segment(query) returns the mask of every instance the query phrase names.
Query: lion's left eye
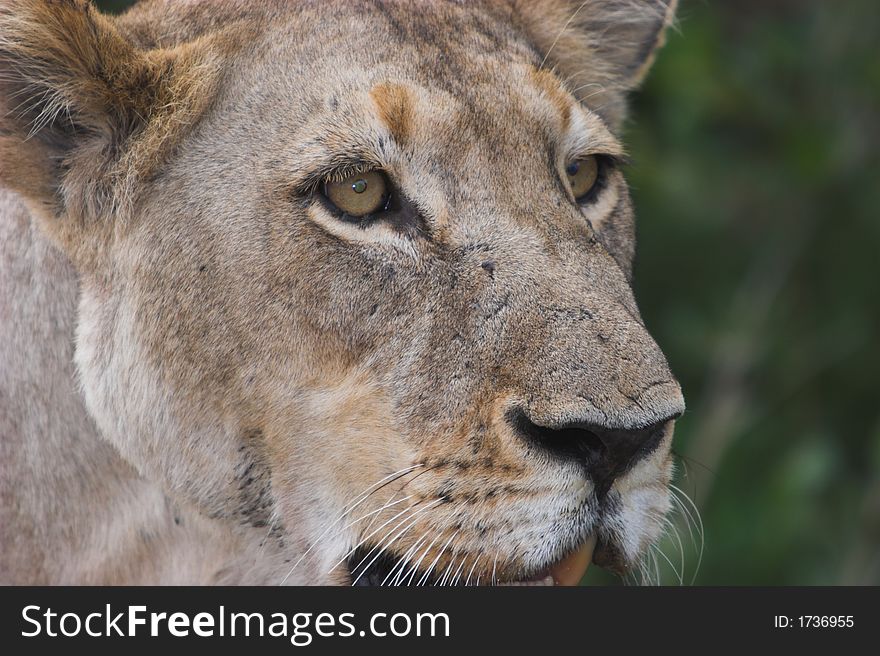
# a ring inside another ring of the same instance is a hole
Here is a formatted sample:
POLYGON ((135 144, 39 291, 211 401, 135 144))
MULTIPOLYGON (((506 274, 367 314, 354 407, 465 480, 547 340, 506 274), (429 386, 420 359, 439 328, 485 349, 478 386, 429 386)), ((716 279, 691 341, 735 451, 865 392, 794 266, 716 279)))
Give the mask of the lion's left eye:
POLYGON ((578 202, 582 202, 588 199, 589 196, 596 186, 599 176, 599 162, 597 156, 592 155, 570 162, 566 167, 566 172, 569 185, 573 195, 578 202))
POLYGON ((329 180, 324 183, 324 195, 334 206, 344 214, 356 218, 361 218, 385 209, 389 198, 390 185, 384 173, 376 170, 351 175, 341 180, 329 180))

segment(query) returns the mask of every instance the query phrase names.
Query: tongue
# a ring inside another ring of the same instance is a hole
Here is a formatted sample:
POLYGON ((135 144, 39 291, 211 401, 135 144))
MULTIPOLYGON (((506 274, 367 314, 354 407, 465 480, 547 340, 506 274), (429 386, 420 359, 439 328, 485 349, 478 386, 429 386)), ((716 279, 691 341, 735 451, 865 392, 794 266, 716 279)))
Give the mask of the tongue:
POLYGON ((551 567, 550 572, 556 586, 573 586, 578 584, 586 572, 592 559, 593 553, 596 543, 596 537, 592 536, 575 551, 566 557, 558 563, 551 567))

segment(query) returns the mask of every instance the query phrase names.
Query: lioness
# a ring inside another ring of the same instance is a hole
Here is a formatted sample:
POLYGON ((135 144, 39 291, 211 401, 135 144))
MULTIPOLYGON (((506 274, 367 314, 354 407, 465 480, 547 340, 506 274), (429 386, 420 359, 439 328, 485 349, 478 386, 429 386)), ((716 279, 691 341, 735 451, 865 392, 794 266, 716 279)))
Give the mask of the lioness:
POLYGON ((0 580, 7 583, 577 584, 590 561, 619 570, 630 568, 661 533, 669 508, 673 422, 685 409, 680 388, 639 314, 630 286, 634 248, 634 216, 620 166, 625 94, 640 81, 671 19, 675 1, 597 0, 147 1, 117 19, 102 15, 84 0, 0 0, 0 313, 0 496, 0 580))

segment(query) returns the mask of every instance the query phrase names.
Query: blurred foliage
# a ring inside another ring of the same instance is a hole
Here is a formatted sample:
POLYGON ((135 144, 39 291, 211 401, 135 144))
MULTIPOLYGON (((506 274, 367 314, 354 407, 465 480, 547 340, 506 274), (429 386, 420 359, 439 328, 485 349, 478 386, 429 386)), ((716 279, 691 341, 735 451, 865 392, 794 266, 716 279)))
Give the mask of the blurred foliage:
MULTIPOLYGON (((641 92, 634 97, 627 139, 633 163, 628 173, 639 218, 636 290, 645 318, 683 384, 689 409, 677 426, 676 449, 680 456, 678 483, 699 506, 705 526, 705 547, 697 584, 880 584, 880 301, 880 55, 880 11, 875 0, 739 0, 735 2, 682 0, 678 23, 641 92)), ((661 547, 670 561, 657 557, 662 582, 676 584, 681 566, 678 541, 670 538, 661 547)), ((698 558, 685 526, 681 525, 686 584, 695 572, 698 558)), ((613 583, 617 580, 594 567, 587 576, 587 583, 613 583)), ((129 4, 124 0, 98 3, 116 9, 129 4)))
MULTIPOLYGON (((626 139, 634 159, 629 176, 640 221, 636 290, 645 318, 683 384, 689 410, 677 425, 676 449, 682 456, 678 483, 699 504, 705 524, 705 550, 698 584, 880 584, 880 352, 877 337, 880 320, 880 93, 880 11, 874 0, 693 2, 683 1, 679 23, 634 105, 626 139)), ((671 541, 663 549, 677 567, 677 544, 671 541)), ((663 561, 667 584, 676 578, 663 561)))

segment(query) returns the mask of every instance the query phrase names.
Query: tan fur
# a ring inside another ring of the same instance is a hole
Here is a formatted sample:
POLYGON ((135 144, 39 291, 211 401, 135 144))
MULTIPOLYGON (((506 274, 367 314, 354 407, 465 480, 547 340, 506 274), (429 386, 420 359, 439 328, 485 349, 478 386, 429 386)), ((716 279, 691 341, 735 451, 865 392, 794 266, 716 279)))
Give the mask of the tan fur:
POLYGON ((577 97, 592 107, 616 128, 625 119, 625 94, 640 82, 647 72, 657 51, 663 44, 666 30, 673 20, 678 0, 583 0, 579 3, 568 0, 548 0, 540 2, 516 0, 516 7, 525 24, 527 32, 541 51, 546 53, 545 64, 551 65, 577 97))
POLYGON ((118 18, 102 16, 83 0, 0 0, 0 369, 7 373, 0 382, 0 581, 20 583, 349 583, 343 557, 359 543, 388 545, 390 555, 468 570, 483 583, 532 575, 566 554, 592 533, 599 535, 604 563, 630 566, 660 534, 670 498, 672 418, 684 409, 680 389, 638 313, 629 284, 634 250, 634 221, 622 173, 611 168, 594 203, 579 208, 563 183, 567 161, 588 155, 619 156, 624 95, 639 81, 673 9, 658 1, 576 1, 193 2, 151 1, 118 18), (576 423, 625 430, 664 422, 662 444, 621 476, 600 508, 589 472, 528 442, 510 420, 517 411, 549 429, 576 423), (356 225, 333 216, 319 200, 320 170, 336 176, 366 167, 382 168, 413 209, 405 219, 356 225))
POLYGON ((406 144, 410 138, 410 134, 414 126, 413 107, 413 101, 410 97, 408 89, 404 85, 383 83, 374 87, 370 93, 376 104, 379 118, 384 122, 391 136, 400 144, 406 144))

